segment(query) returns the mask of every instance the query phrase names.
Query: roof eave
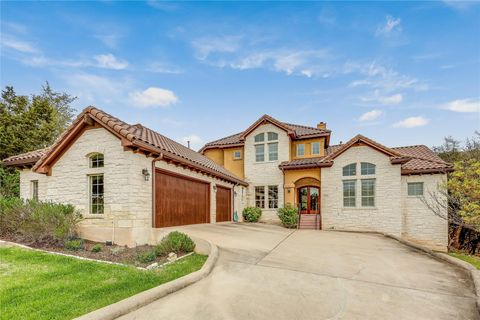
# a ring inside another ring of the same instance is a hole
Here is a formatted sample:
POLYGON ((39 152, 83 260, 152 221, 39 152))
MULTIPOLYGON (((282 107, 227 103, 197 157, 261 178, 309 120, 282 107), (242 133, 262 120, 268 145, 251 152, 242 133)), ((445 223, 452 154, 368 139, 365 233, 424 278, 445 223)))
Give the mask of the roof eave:
POLYGON ((412 175, 431 174, 446 174, 454 171, 454 168, 450 167, 446 168, 442 168, 422 169, 402 169, 401 171, 401 175, 412 175))

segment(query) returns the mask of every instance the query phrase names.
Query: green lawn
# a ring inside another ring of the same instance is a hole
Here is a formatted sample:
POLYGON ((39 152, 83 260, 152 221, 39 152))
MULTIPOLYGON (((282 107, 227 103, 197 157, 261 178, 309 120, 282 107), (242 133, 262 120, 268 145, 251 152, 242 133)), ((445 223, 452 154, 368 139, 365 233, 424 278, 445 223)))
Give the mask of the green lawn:
POLYGON ((167 282, 200 269, 206 260, 206 256, 194 254, 156 271, 145 271, 126 266, 111 265, 27 250, 18 248, 0 248, 0 319, 69 319, 87 313, 163 283, 167 282))
POLYGON ((480 269, 480 257, 469 255, 460 253, 456 253, 450 252, 449 255, 462 260, 469 263, 478 269, 480 269))

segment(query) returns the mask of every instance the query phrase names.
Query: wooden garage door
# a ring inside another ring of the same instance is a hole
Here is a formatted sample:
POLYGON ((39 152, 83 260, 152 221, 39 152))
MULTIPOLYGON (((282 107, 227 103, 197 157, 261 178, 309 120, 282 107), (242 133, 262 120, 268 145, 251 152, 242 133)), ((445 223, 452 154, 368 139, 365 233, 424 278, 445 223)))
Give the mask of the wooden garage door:
POLYGON ((217 185, 216 200, 216 222, 229 221, 233 220, 232 219, 231 214, 231 189, 218 186, 217 185))
POLYGON ((210 217, 209 184, 199 180, 157 169, 155 176, 155 228, 192 224, 206 223, 210 222, 210 217))

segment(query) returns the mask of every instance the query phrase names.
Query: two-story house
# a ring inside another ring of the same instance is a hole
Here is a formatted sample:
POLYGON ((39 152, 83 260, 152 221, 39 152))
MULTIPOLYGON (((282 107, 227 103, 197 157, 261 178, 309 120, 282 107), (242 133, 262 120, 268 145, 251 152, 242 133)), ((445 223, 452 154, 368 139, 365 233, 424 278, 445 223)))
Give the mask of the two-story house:
POLYGON ((257 206, 263 209, 262 221, 278 223, 277 209, 289 203, 299 207, 301 216, 300 228, 366 231, 382 232, 412 240, 436 249, 446 250, 448 222, 430 211, 424 202, 437 193, 437 185, 445 181, 447 172, 452 170, 451 165, 443 161, 425 146, 389 148, 360 135, 341 145, 330 145, 331 132, 322 121, 315 127, 285 123, 265 115, 242 132, 208 143, 198 152, 176 142, 161 134, 139 124, 130 124, 94 107, 88 107, 81 112, 69 128, 48 148, 14 156, 3 160, 4 165, 17 167, 20 172, 20 194, 22 198, 73 204, 83 215, 80 231, 84 238, 99 241, 110 241, 131 246, 147 243, 155 243, 164 228, 190 224, 215 223, 234 220, 235 212, 240 216, 245 206, 257 206))
POLYGON ((445 181, 447 172, 452 170, 451 165, 443 161, 427 147, 421 145, 393 148, 389 148, 361 135, 356 136, 344 144, 330 145, 331 132, 322 121, 315 127, 286 123, 264 115, 244 131, 206 144, 200 152, 248 182, 245 205, 260 207, 263 212, 262 220, 266 222, 279 222, 276 213, 278 208, 288 203, 300 208, 300 228, 313 228, 384 232, 439 248, 446 248, 448 222, 429 210, 423 199, 430 199, 434 193, 438 196, 438 185, 445 181))

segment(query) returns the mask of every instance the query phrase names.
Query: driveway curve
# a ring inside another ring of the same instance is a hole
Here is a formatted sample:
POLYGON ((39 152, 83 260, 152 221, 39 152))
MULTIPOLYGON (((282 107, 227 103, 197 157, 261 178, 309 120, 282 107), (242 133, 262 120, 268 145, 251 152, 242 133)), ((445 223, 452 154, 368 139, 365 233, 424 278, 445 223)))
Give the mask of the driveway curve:
POLYGON ((272 225, 223 223, 212 225, 196 225, 177 228, 194 236, 210 240, 218 245, 220 255, 217 264, 210 275, 202 281, 154 302, 120 318, 131 319, 322 319, 480 319, 475 304, 476 299, 473 286, 469 276, 464 270, 414 250, 396 241, 380 235, 342 232, 306 230, 289 230, 272 225))

